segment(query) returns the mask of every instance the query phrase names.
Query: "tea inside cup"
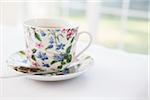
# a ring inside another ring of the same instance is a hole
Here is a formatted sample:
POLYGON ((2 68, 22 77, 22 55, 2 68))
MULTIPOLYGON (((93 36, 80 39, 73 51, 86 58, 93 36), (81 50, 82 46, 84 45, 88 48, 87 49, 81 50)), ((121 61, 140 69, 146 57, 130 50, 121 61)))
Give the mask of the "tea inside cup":
POLYGON ((64 20, 54 19, 31 19, 29 20, 28 20, 24 22, 24 26, 29 27, 33 27, 38 28, 36 27, 43 28, 67 28, 65 29, 75 28, 79 27, 77 24, 71 21, 64 20))

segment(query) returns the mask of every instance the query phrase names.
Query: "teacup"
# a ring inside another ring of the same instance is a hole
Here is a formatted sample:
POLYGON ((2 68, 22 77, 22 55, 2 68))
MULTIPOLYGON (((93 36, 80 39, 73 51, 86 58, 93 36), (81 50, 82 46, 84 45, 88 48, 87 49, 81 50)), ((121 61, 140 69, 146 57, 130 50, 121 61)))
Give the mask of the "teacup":
POLYGON ((26 46, 27 50, 26 54, 28 58, 32 64, 32 67, 36 67, 47 70, 52 71, 57 71, 62 70, 68 65, 71 63, 87 49, 90 45, 92 40, 92 36, 87 32, 78 32, 78 30, 79 26, 70 22, 64 20, 50 19, 33 19, 26 21, 24 24, 25 34, 26 46), (86 47, 80 52, 77 55, 75 50, 76 48, 76 44, 78 40, 79 36, 83 33, 89 35, 90 40, 86 47))

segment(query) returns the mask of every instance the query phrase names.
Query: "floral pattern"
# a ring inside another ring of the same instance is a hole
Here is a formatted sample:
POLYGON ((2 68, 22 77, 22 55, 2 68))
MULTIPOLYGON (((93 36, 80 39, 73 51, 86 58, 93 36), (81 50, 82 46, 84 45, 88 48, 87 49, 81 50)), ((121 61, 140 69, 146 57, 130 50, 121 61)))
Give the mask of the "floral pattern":
POLYGON ((40 65, 36 62, 32 62, 32 66, 37 67, 40 65))
POLYGON ((39 58, 44 61, 44 60, 48 60, 48 55, 47 57, 46 53, 39 52, 37 56, 39 58))
POLYGON ((44 46, 40 43, 36 43, 35 47, 36 46, 38 48, 43 48, 44 46))
POLYGON ((50 65, 48 64, 43 64, 44 67, 50 67, 50 65))
MULTIPOLYGON (((8 66, 13 66, 13 69, 19 72, 25 73, 36 72, 43 72, 46 70, 40 69, 37 67, 29 67, 34 64, 35 66, 39 66, 38 63, 34 62, 36 63, 31 63, 26 54, 27 51, 23 50, 18 52, 17 52, 11 55, 7 62, 8 66)), ((87 63, 86 61, 85 65, 83 61, 82 63, 80 63, 76 65, 75 65, 72 67, 68 68, 64 68, 64 69, 57 72, 51 72, 44 74, 45 73, 41 74, 34 74, 37 75, 44 75, 53 76, 60 75, 64 75, 76 72, 80 70, 81 68, 81 70, 85 67, 83 66, 88 64, 87 63)), ((85 59, 85 61, 89 60, 88 63, 91 62, 92 58, 88 56, 84 56, 86 57, 82 57, 79 59, 77 60, 85 59)), ((49 68, 49 64, 43 64, 43 67, 48 68, 49 68)))
POLYGON ((46 36, 46 33, 42 31, 40 32, 42 37, 46 36))
POLYGON ((47 48, 45 49, 48 49, 49 47, 49 49, 54 47, 54 39, 51 37, 50 36, 49 44, 47 48))
POLYGON ((59 45, 58 43, 56 50, 64 49, 65 45, 66 44, 61 43, 59 45))
POLYGON ((76 38, 77 38, 77 28, 70 29, 48 28, 41 29, 41 28, 38 29, 30 27, 32 28, 28 29, 26 34, 34 34, 32 35, 26 35, 30 37, 26 37, 27 40, 30 41, 27 45, 28 49, 29 49, 33 52, 31 53, 30 51, 30 55, 29 58, 32 63, 33 66, 42 66, 43 68, 56 69, 62 69, 64 65, 71 62, 72 61, 72 57, 74 53, 71 48, 74 46, 76 38), (33 44, 28 44, 31 43, 33 44), (52 53, 47 53, 50 52, 52 53), (56 65, 58 66, 53 66, 56 65), (56 63, 58 64, 55 64, 56 63))
POLYGON ((73 34, 74 34, 73 29, 68 29, 67 32, 67 39, 71 38, 73 34))
POLYGON ((63 61, 64 60, 64 56, 61 54, 59 55, 55 55, 54 57, 55 61, 63 61))

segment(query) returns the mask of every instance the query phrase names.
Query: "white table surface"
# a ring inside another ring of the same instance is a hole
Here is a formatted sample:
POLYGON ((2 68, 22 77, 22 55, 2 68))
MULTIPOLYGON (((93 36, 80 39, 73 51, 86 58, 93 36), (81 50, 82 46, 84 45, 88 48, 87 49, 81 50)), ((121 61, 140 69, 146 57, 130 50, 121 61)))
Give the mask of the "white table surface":
MULTIPOLYGON (((86 53, 91 55, 94 59, 94 65, 85 73, 77 78, 65 81, 55 82, 41 82, 28 79, 24 77, 13 78, 9 79, 0 79, 1 85, 1 97, 39 97, 58 98, 56 97, 63 98, 72 98, 77 97, 75 98, 84 97, 89 98, 94 97, 98 99, 98 98, 102 98, 102 100, 126 100, 130 98, 130 100, 145 100, 144 98, 148 96, 148 56, 146 55, 134 54, 127 53, 120 50, 115 50, 106 48, 102 46, 94 44, 92 44, 92 45, 86 52, 86 53)), ((7 66, 5 62, 9 55, 19 50, 24 48, 23 28, 18 29, 16 28, 3 28, 3 48, 2 46, 3 54, 3 59, 1 59, 2 63, 1 70, 1 75, 16 74, 11 69, 7 68, 7 66)), ((81 47, 85 44, 81 43, 81 47)))

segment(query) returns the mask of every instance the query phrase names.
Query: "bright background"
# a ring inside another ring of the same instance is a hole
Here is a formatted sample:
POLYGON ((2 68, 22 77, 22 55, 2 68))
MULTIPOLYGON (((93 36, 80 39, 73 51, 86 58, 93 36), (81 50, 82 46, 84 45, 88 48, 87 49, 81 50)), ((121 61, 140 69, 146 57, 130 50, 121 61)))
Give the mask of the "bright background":
MULTIPOLYGON (((0 96, 4 95, 5 97, 14 96, 39 96, 37 97, 46 96, 59 96, 63 97, 69 94, 72 96, 84 96, 111 97, 144 97, 150 94, 150 85, 149 87, 150 80, 148 76, 150 69, 148 66, 148 36, 150 33, 148 33, 148 22, 150 22, 148 18, 148 14, 150 11, 150 0, 84 0, 59 0, 59 2, 56 0, 54 1, 46 0, 50 2, 45 2, 42 0, 27 0, 23 2, 20 2, 21 0, 18 2, 10 2, 10 0, 5 0, 0 0, 0 23, 1 27, 0 32, 0 52, 1 50, 0 59, 0 75, 9 75, 12 70, 8 69, 6 61, 12 53, 25 48, 24 38, 23 33, 24 33, 23 26, 23 21, 33 18, 52 18, 65 19, 69 20, 74 21, 80 25, 79 31, 85 30, 90 32, 93 36, 93 45, 85 52, 87 53, 89 52, 94 59, 94 64, 89 72, 82 76, 73 80, 55 84, 43 83, 26 80, 25 78, 19 78, 7 80, 3 80, 3 85, 0 78, 0 96), (61 86, 61 92, 59 87, 57 86, 61 86), (31 85, 31 88, 27 87, 31 85), (37 91, 38 88, 41 91, 37 91), (89 92, 90 89, 93 92, 89 92)), ((80 38, 83 42, 88 42, 88 38, 85 35, 80 38)), ((112 100, 120 100, 116 98, 112 100)))
MULTIPOLYGON (((93 36, 94 38, 94 43, 110 48, 119 49, 129 52, 133 53, 148 54, 148 22, 149 22, 148 18, 148 14, 149 10, 148 5, 149 4, 148 0, 104 0, 92 2, 89 2, 89 0, 59 0, 59 2, 57 1, 45 2, 2 2, 1 16, 2 21, 4 21, 0 23, 4 26, 3 27, 7 26, 14 27, 14 30, 18 30, 18 27, 22 27, 23 22, 28 19, 33 18, 57 18, 66 19, 74 21, 80 25, 80 31, 85 30, 89 31, 93 36)), ((88 41, 87 37, 83 36, 82 39, 84 41, 88 41)), ((43 1, 41 0, 35 0, 38 1, 43 1)), ((20 34, 19 32, 18 35, 20 34)))

